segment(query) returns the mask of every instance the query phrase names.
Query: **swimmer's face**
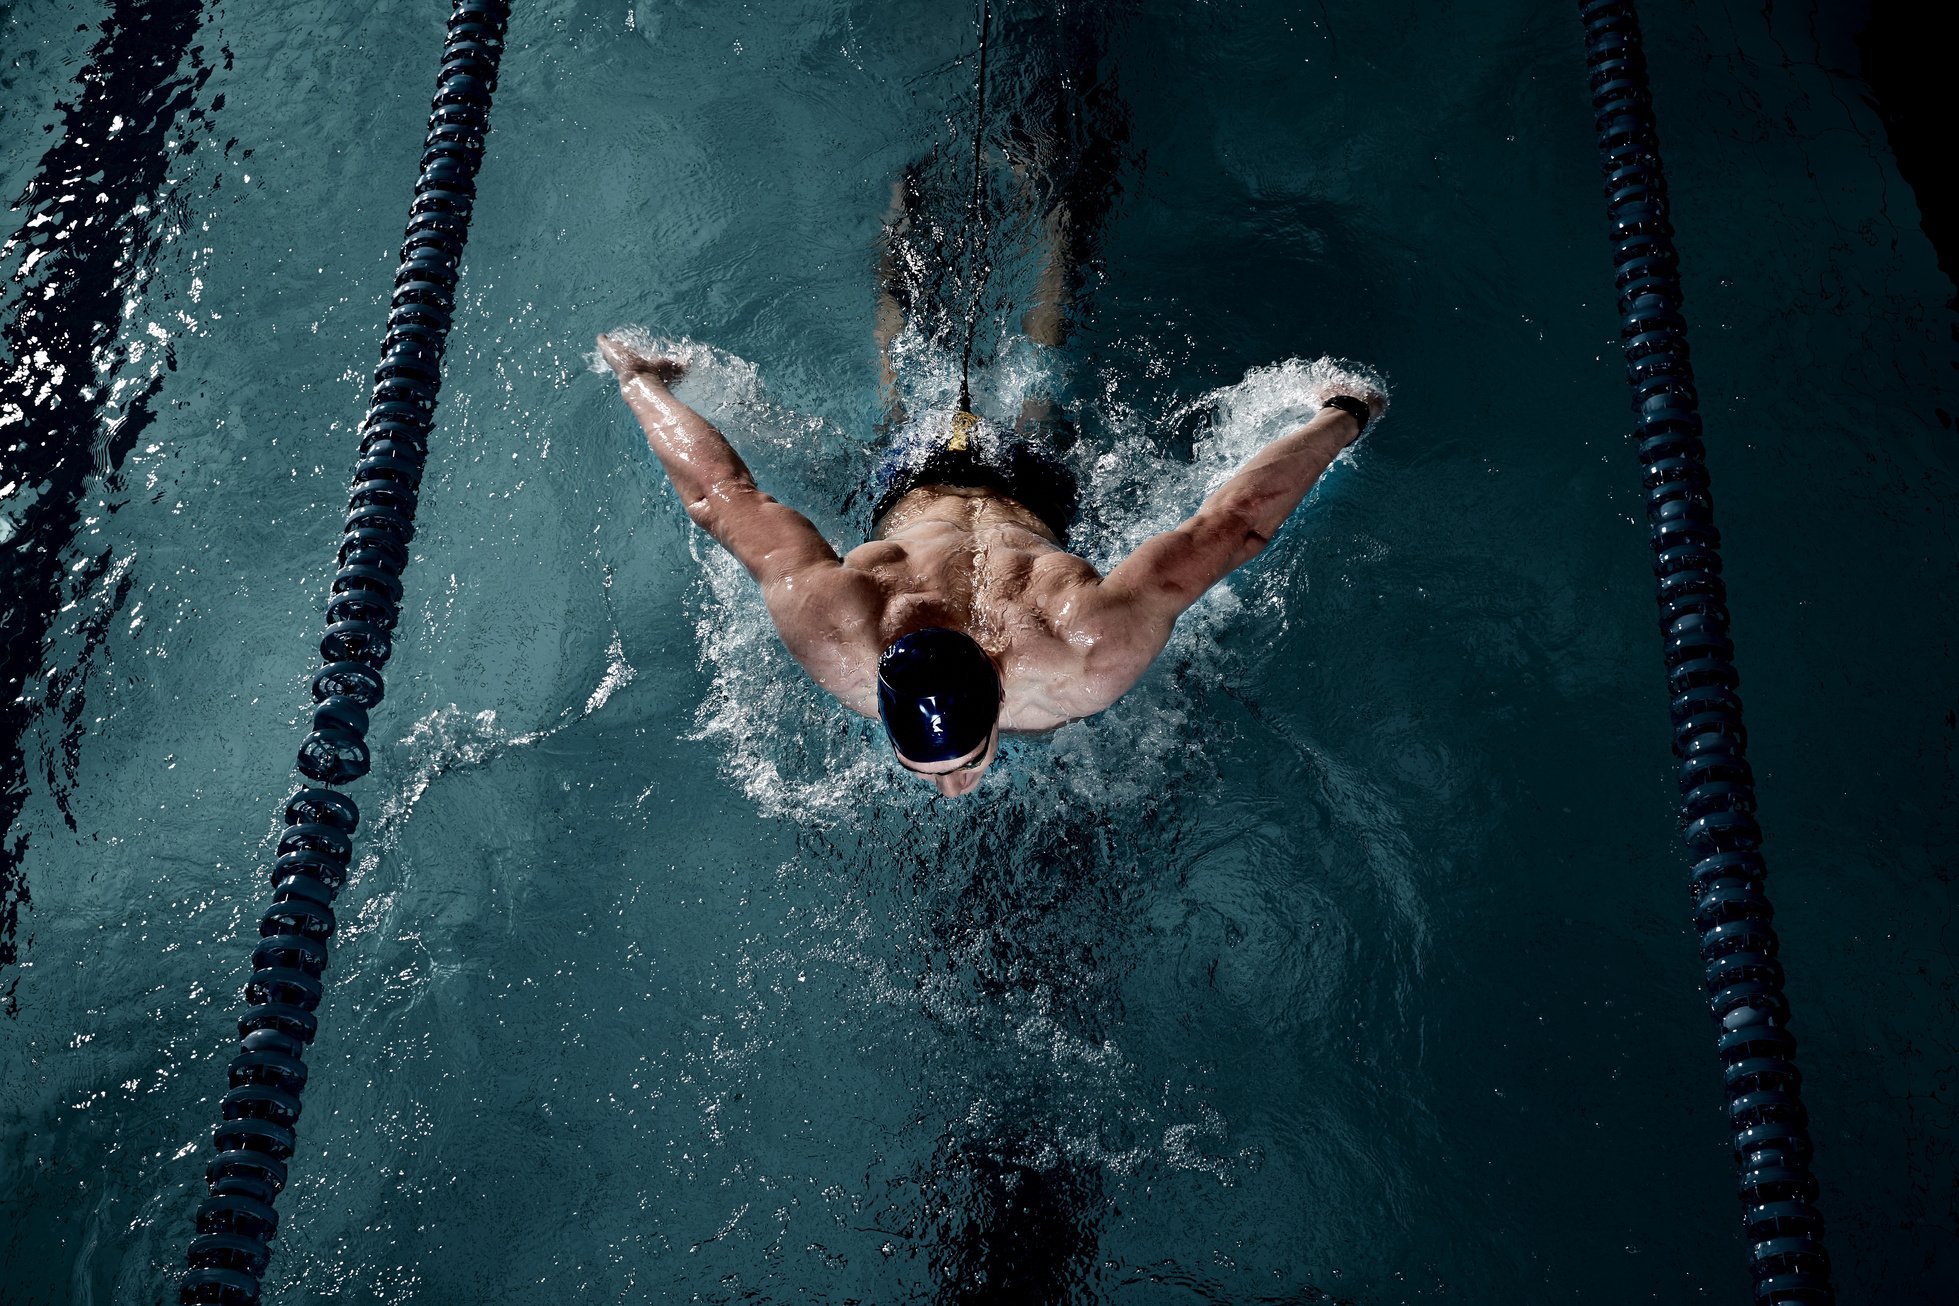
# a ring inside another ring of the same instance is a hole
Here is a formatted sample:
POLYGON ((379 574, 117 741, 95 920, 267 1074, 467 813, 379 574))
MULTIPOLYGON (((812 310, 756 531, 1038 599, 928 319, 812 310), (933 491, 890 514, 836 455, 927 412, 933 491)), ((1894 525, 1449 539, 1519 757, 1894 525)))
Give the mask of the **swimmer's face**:
POLYGON ((985 771, 997 756, 1000 732, 997 721, 986 739, 973 751, 960 758, 928 763, 915 762, 893 751, 900 765, 934 786, 939 795, 950 797, 962 796, 977 787, 985 771))

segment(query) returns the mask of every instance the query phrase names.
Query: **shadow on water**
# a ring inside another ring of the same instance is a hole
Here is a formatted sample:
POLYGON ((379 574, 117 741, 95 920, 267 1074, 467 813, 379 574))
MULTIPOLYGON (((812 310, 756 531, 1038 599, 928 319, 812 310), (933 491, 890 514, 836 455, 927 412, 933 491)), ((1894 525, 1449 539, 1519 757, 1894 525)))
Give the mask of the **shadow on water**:
POLYGON ((1068 1302, 1089 1285, 1095 1254, 1095 1213, 1103 1202, 1098 1170, 1068 1163, 1044 1168, 1004 1155, 975 1140, 948 1139, 925 1186, 925 1205, 920 1218, 940 1252, 932 1268, 943 1285, 934 1300, 945 1303, 1068 1302))
MULTIPOLYGON (((1172 1184, 1190 1158, 1173 1155, 1170 1131, 1145 1103, 1150 1087, 1136 1082, 1130 1047, 1135 1031, 1124 993, 1154 948, 1173 946, 1148 921, 1166 872, 1188 860, 1189 815, 1165 801, 1069 804, 1034 777, 1021 776, 976 804, 957 808, 940 799, 928 821, 899 803, 844 828, 804 833, 814 866, 859 868, 868 881, 898 881, 860 900, 885 904, 866 932, 874 952, 889 949, 874 999, 898 1017, 887 1036, 901 1039, 910 1065, 909 1128, 885 1141, 894 1160, 867 1212, 868 1225, 886 1235, 883 1254, 911 1267, 923 1299, 949 1306, 1102 1301, 1116 1285, 1166 1284, 1205 1300, 1231 1300, 1205 1267, 1163 1257, 1140 1264, 1112 1231, 1153 1184, 1172 1184)), ((1179 757, 1164 778, 1166 790, 1219 785, 1222 779, 1202 754, 1179 757)), ((1340 1300, 1308 1285, 1283 1300, 1331 1303, 1340 1300)))
MULTIPOLYGON (((32 900, 22 869, 28 837, 14 828, 28 794, 27 734, 43 711, 58 715, 58 752, 45 757, 46 782, 72 829, 66 797, 79 756, 88 662, 135 581, 124 572, 112 600, 84 618, 82 651, 70 666, 43 670, 43 645, 70 592, 84 592, 104 578, 113 562, 109 549, 70 565, 66 560, 82 500, 98 475, 114 493, 123 461, 155 414, 154 404, 174 355, 120 396, 107 384, 130 358, 128 344, 118 338, 176 214, 167 184, 172 159, 193 149, 211 119, 193 100, 214 69, 192 43, 204 9, 190 0, 122 0, 112 5, 78 78, 79 97, 61 106, 60 136, 9 211, 21 220, 0 251, 10 270, 12 317, 0 330, 6 349, 0 376, 0 482, 13 490, 0 506, 0 622, 6 632, 0 663, 0 885, 0 968, 18 961, 20 913, 32 900), (172 137, 180 115, 188 129, 172 137)), ((8 978, 0 994, 13 1012, 17 980, 8 978)))
MULTIPOLYGON (((1071 1156, 1065 1148, 1066 1111, 1054 1112, 1040 1100, 1039 1079, 1018 1083, 1016 1056, 990 1061, 1002 1069, 974 1086, 995 1110, 952 1120, 920 1180, 916 1238, 924 1246, 942 1304, 1072 1300, 1092 1279, 1103 1197, 1100 1161, 1071 1156)), ((1120 976, 1096 964, 1099 937, 1118 924, 1103 911, 1117 886, 1109 858, 1083 855, 1082 843, 1107 844, 1089 832, 1077 840, 1064 827, 1036 851, 981 845, 975 876, 940 906, 931 925, 949 956, 966 958, 976 1000, 1006 1008, 1017 997, 1082 1042, 1099 1041, 1119 1001, 1113 989, 1120 976), (978 867, 1026 868, 1029 873, 995 877, 978 867)))
POLYGON ((946 811, 932 834, 882 813, 858 831, 811 832, 808 839, 825 864, 890 864, 869 851, 885 844, 913 864, 909 883, 896 894, 887 931, 917 953, 910 996, 921 1016, 917 1120, 920 1159, 887 1180, 887 1207, 877 1222, 909 1259, 922 1263, 940 1303, 1055 1302, 1093 1299, 1098 1229, 1109 1206, 1095 1134, 1107 1089, 1098 1076, 1057 1074, 1054 1048, 1097 1049, 1118 1025, 1138 876, 1128 840, 1118 841, 1094 809, 1058 812, 1031 793, 994 794, 985 809, 946 811))
POLYGON ((1845 7, 1853 23, 1859 16, 1868 20, 1855 40, 1862 56, 1863 72, 1872 102, 1884 122, 1900 173, 1912 188, 1920 211, 1922 229, 1933 247, 1940 266, 1955 288, 1947 306, 1959 310, 1959 203, 1939 179, 1944 176, 1950 112, 1941 74, 1949 52, 1937 29, 1942 25, 1932 10, 1894 0, 1873 0, 1845 7))

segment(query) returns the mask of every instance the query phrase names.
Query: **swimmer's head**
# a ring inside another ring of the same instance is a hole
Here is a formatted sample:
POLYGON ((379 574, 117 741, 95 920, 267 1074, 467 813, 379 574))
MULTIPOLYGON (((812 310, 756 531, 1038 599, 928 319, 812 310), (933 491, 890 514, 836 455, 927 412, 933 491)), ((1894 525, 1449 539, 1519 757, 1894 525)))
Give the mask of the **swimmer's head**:
POLYGON ((991 659, 970 636, 934 626, 895 639, 880 656, 877 684, 879 712, 900 765, 928 779, 943 796, 958 796, 973 790, 998 751, 998 720, 1002 697, 1001 682, 991 659))

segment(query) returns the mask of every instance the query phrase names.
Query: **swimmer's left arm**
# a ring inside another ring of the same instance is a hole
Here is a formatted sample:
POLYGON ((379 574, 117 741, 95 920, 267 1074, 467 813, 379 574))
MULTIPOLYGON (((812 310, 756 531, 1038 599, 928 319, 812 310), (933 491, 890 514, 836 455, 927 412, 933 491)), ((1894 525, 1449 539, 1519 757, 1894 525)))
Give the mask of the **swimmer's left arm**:
POLYGON ((711 522, 719 513, 720 504, 734 495, 755 489, 751 471, 718 429, 671 392, 669 386, 684 376, 685 365, 677 359, 645 354, 610 336, 598 336, 598 351, 617 376, 620 391, 691 518, 721 539, 711 522))
POLYGON ((1075 603, 1069 641, 1086 650, 1077 715, 1087 715, 1107 707, 1139 679, 1167 643, 1177 618, 1230 572, 1259 555, 1337 455, 1358 437, 1360 422, 1340 409, 1325 409, 1305 425, 1266 446, 1180 525, 1145 542, 1075 603))

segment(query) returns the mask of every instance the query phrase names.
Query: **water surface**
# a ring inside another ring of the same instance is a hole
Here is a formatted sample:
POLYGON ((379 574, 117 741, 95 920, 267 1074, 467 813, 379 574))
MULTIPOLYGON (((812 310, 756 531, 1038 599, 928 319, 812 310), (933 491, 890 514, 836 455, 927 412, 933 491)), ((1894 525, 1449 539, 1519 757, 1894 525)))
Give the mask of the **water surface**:
MULTIPOLYGON (((537 3, 514 16, 377 747, 269 1286, 284 1300, 1736 1301, 1748 1286, 1671 808, 1665 713, 1575 14, 1536 6, 1000 5, 995 139, 1090 47, 1115 158, 1069 349, 1043 353, 1016 332, 1037 253, 1000 195, 975 392, 997 411, 1031 390, 1065 391, 1079 420, 1086 555, 1108 564, 1296 417, 1302 360, 1342 354, 1386 370, 1395 407, 1256 563, 1194 609, 1152 675, 1105 716, 1011 747, 974 802, 937 803, 799 676, 739 571, 686 523, 610 384, 586 368, 593 332, 633 322, 702 350, 691 388, 772 489, 845 547, 858 541, 880 407, 872 333, 878 234, 894 180, 935 146, 951 170, 972 126, 973 22, 958 6, 537 3)), ((7 8, 1 164, 17 230, 5 293, 8 633, 24 685, 5 842, 4 1269, 13 1301, 158 1300, 182 1260, 291 757, 441 34, 442 7, 31 2, 7 8)), ((1793 10, 1692 3, 1647 13, 1784 946, 1845 1302, 1940 1301, 1959 1279, 1951 1206, 1952 607, 1951 284, 1943 280, 1842 43, 1793 10)), ((915 340, 907 383, 944 392, 946 356, 915 340)))

